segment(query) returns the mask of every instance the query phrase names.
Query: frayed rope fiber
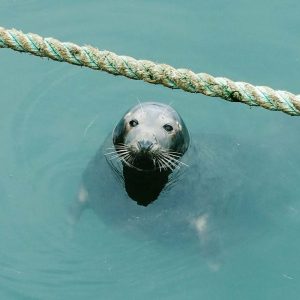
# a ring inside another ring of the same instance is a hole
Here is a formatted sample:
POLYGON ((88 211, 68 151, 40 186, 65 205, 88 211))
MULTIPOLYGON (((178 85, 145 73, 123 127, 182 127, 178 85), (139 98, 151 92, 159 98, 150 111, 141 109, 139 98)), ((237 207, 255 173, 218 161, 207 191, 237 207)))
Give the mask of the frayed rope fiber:
POLYGON ((300 116, 300 95, 295 95, 286 91, 273 90, 272 88, 264 86, 255 86, 251 84, 243 82, 235 82, 223 77, 214 77, 208 74, 202 73, 197 74, 187 69, 175 69, 174 67, 164 64, 159 64, 146 60, 137 60, 128 56, 121 56, 109 51, 102 51, 91 46, 79 46, 75 44, 67 42, 61 42, 52 38, 44 38, 36 34, 29 33, 25 35, 23 32, 13 29, 5 29, 0 26, 0 48, 9 48, 21 52, 26 52, 37 56, 46 57, 58 61, 86 67, 96 70, 101 70, 116 75, 122 75, 129 78, 143 81, 154 84, 160 84, 173 89, 180 89, 192 93, 201 93, 208 96, 221 98, 233 102, 241 102, 251 106, 260 106, 270 110, 281 111, 293 116, 300 116))

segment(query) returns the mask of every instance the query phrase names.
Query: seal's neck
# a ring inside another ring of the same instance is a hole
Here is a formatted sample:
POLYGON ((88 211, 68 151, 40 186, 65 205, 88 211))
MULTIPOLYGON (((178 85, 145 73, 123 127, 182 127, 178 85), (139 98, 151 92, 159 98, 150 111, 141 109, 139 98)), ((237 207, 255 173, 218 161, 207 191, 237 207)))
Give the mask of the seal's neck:
POLYGON ((156 200, 168 181, 168 177, 172 171, 168 170, 157 170, 144 172, 124 165, 123 168, 123 173, 126 191, 129 197, 136 201, 140 205, 146 206, 152 202, 156 200))

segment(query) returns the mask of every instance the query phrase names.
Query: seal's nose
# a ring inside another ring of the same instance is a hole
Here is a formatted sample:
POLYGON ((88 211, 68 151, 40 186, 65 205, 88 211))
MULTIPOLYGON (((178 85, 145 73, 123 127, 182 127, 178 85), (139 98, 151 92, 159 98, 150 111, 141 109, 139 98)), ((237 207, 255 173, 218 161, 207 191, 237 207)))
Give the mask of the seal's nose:
POLYGON ((140 140, 142 141, 138 141, 137 143, 140 150, 144 151, 148 151, 152 148, 153 144, 151 141, 147 140, 140 140))

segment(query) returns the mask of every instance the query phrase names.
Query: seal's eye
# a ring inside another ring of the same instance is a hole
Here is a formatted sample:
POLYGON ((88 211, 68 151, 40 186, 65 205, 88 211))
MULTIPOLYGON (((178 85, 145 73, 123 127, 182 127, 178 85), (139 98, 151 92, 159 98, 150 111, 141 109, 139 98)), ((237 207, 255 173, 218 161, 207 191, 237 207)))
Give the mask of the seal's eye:
POLYGON ((172 132, 173 131, 173 127, 171 125, 167 124, 166 124, 162 127, 168 132, 172 132))
POLYGON ((129 124, 131 127, 135 127, 139 124, 137 120, 135 119, 134 119, 130 121, 129 124))

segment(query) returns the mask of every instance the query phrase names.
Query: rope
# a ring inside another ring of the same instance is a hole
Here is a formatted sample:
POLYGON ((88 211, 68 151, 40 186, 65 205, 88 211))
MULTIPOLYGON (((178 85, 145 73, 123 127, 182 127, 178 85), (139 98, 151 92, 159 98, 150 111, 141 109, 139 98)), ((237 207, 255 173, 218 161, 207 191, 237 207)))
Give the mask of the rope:
POLYGON ((181 89, 188 92, 195 93, 201 93, 208 96, 219 97, 232 102, 241 102, 251 106, 260 106, 270 110, 281 111, 293 116, 300 116, 300 95, 295 95, 286 91, 276 91, 269 87, 263 86, 255 86, 251 84, 243 82, 235 82, 223 77, 214 77, 208 74, 202 73, 197 74, 187 69, 176 69, 171 66, 164 64, 157 64, 153 62, 145 60, 137 60, 131 57, 125 56, 119 56, 113 52, 105 51, 101 51, 91 46, 79 46, 75 44, 67 42, 61 42, 52 38, 44 38, 38 35, 30 33, 25 34, 20 31, 13 29, 8 30, 0 27, 0 48, 10 48, 16 51, 23 52, 27 52, 37 56, 45 57, 62 62, 67 62, 71 64, 88 67, 92 69, 104 71, 116 75, 122 75, 132 79, 139 80, 154 84, 160 84, 173 89, 181 89))

